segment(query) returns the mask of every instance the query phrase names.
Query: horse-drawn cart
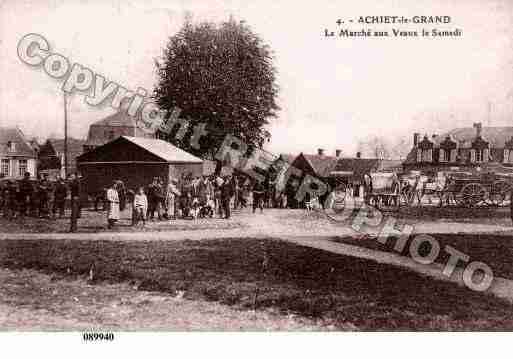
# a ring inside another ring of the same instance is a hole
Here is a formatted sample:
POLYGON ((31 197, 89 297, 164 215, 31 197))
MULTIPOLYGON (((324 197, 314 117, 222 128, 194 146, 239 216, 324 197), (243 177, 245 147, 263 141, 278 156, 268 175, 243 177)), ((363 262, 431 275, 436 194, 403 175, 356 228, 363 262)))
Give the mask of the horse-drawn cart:
POLYGON ((473 207, 482 204, 499 206, 504 204, 509 197, 509 193, 513 185, 513 176, 506 174, 453 171, 438 173, 436 177, 430 177, 418 174, 408 174, 401 177, 402 186, 401 189, 401 196, 406 204, 413 205, 416 198, 420 206, 423 200, 426 196, 431 204, 432 202, 432 197, 436 197, 440 206, 454 204, 467 207, 473 207))
POLYGON ((511 189, 513 177, 506 176, 490 173, 468 175, 467 173, 450 173, 448 176, 446 192, 449 199, 453 200, 459 205, 469 207, 473 207, 482 204, 494 205, 498 206, 503 205, 508 198, 511 189))

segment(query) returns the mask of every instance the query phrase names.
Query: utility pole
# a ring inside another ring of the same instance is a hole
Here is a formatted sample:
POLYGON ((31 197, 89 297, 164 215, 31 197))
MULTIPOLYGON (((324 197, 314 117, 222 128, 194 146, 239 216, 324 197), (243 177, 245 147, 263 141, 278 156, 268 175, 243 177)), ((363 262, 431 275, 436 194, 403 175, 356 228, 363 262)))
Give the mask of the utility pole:
POLYGON ((492 103, 490 100, 488 103, 488 127, 492 126, 491 125, 491 119, 492 107, 492 103))
POLYGON ((67 178, 68 176, 68 130, 67 111, 67 98, 66 93, 67 92, 63 91, 64 109, 64 177, 67 178))

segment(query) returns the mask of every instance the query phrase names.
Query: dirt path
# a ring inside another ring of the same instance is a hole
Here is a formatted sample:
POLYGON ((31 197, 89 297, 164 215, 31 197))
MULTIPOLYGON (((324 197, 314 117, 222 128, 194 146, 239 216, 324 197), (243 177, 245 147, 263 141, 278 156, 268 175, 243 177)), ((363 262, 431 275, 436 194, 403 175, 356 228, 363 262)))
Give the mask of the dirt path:
POLYGON ((205 330, 325 330, 330 328, 322 327, 307 319, 281 315, 265 311, 241 311, 219 303, 200 301, 192 301, 168 295, 153 293, 137 290, 125 284, 100 284, 90 285, 83 279, 72 280, 50 276, 31 270, 23 270, 19 271, 0 269, 0 330, 77 330, 81 331, 98 329, 102 331, 111 330, 164 330, 168 331, 205 330))
MULTIPOLYGON (((219 238, 231 238, 297 236, 352 236, 359 235, 346 223, 339 223, 316 213, 307 214, 303 211, 297 210, 268 210, 263 213, 252 214, 248 211, 237 213, 235 219, 244 226, 233 228, 185 229, 173 230, 173 224, 177 222, 177 228, 180 228, 179 221, 169 223, 170 230, 163 229, 159 224, 150 223, 149 231, 118 232, 114 231, 106 231, 94 233, 0 233, 0 239, 38 239, 121 240, 182 240, 186 239, 195 240, 219 238), (155 231, 150 231, 154 225, 155 231)), ((469 233, 483 233, 510 234, 513 230, 511 226, 503 225, 432 221, 424 221, 413 225, 415 233, 433 233, 446 234, 469 233)), ((189 227, 194 228, 188 220, 189 227)), ((375 235, 377 231, 369 231, 375 235)))
MULTIPOLYGON (((462 277, 463 273, 462 269, 456 269, 450 279, 442 274, 444 266, 439 264, 422 265, 407 257, 398 254, 380 251, 342 243, 335 243, 331 239, 336 236, 354 236, 358 234, 347 225, 343 225, 312 214, 306 215, 301 211, 285 216, 283 211, 277 210, 269 210, 262 213, 253 214, 246 212, 238 214, 236 219, 248 226, 244 228, 203 230, 187 230, 148 232, 128 232, 78 233, 74 234, 60 233, 55 234, 47 233, 8 233, 0 234, 0 239, 31 239, 106 240, 127 241, 138 240, 197 240, 231 238, 279 238, 302 246, 306 246, 344 255, 361 258, 405 268, 440 280, 453 282, 459 285, 464 285, 462 277)), ((508 236, 512 228, 506 226, 482 224, 439 222, 425 222, 415 225, 414 233, 503 233, 508 236)), ((513 302, 513 281, 502 278, 495 278, 487 292, 496 296, 513 302)))

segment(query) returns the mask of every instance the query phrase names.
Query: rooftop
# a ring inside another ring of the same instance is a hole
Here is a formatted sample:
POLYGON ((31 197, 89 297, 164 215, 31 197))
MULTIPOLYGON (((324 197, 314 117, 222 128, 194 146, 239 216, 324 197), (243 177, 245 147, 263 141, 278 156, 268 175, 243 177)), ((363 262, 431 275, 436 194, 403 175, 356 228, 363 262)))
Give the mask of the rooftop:
POLYGON ((19 156, 36 157, 36 153, 29 143, 20 129, 16 127, 0 127, 0 155, 19 156), (9 152, 6 145, 10 142, 16 143, 16 147, 14 152, 9 152))
POLYGON ((167 162, 174 163, 202 163, 203 160, 177 147, 166 141, 158 139, 152 139, 148 138, 136 137, 122 136, 121 138, 125 139, 150 152, 167 162))

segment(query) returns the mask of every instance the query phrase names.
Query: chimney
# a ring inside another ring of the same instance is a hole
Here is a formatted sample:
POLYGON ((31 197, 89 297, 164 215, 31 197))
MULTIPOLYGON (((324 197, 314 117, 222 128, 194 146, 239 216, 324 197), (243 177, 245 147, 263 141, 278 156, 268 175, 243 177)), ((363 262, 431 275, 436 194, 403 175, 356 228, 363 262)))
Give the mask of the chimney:
POLYGON ((476 130, 476 137, 481 137, 482 129, 482 123, 480 122, 478 123, 474 123, 473 126, 476 130))
POLYGON ((335 151, 335 155, 337 158, 341 156, 342 152, 342 150, 340 149, 336 149, 335 151))
POLYGON ((320 148, 318 150, 318 154, 319 156, 323 156, 324 154, 324 149, 320 148))
POLYGON ((417 146, 419 142, 420 134, 418 133, 414 133, 413 138, 413 142, 415 148, 417 146))
POLYGON ((359 150, 356 154, 356 158, 359 159, 361 158, 361 153, 359 150))

